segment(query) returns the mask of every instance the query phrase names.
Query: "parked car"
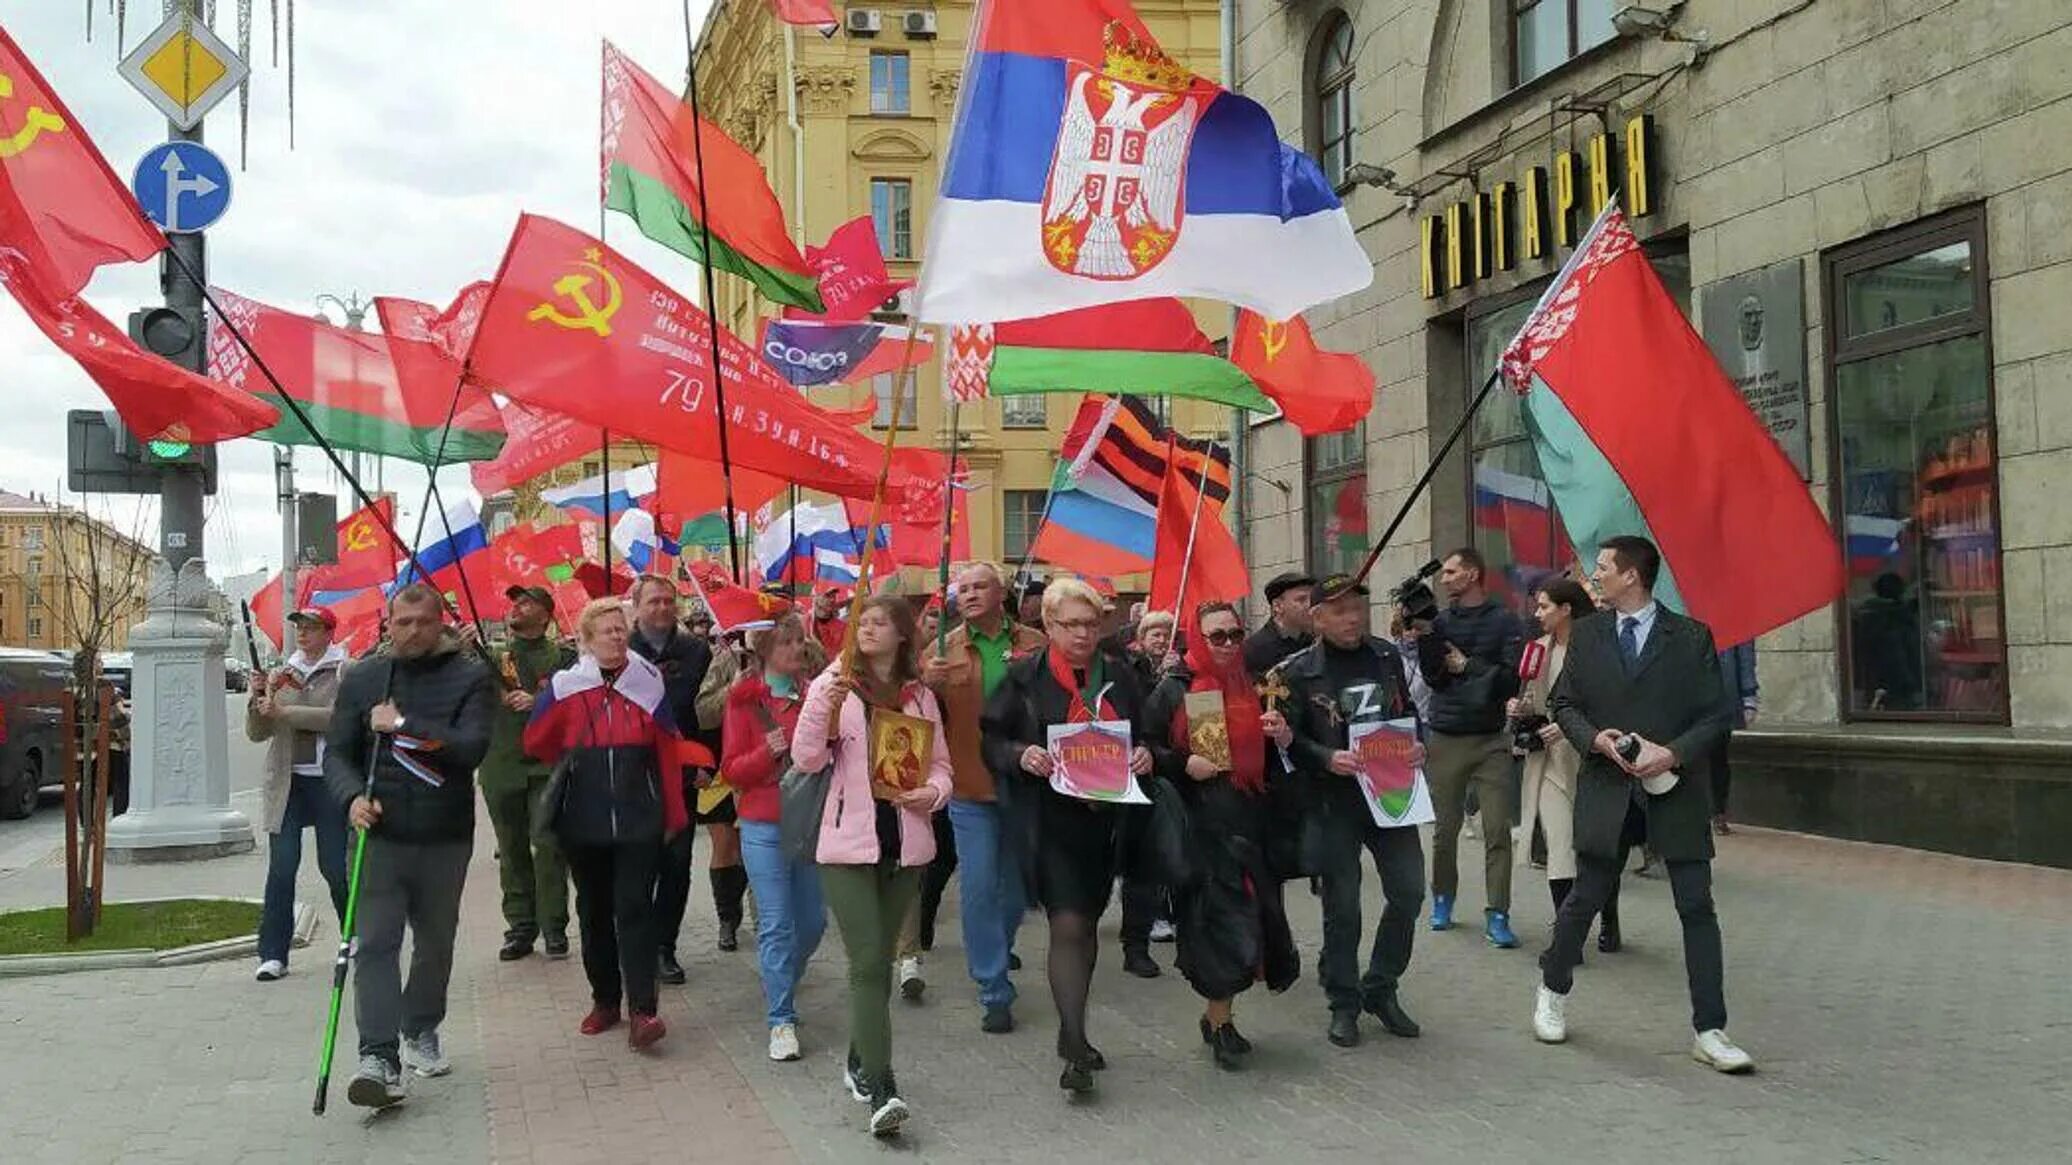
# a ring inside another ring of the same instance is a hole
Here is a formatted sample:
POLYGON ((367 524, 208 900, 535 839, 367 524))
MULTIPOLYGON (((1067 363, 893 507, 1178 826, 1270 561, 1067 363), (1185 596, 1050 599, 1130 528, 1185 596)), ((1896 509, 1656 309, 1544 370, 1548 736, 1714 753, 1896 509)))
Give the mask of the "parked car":
POLYGON ((70 678, 67 664, 46 652, 0 648, 0 818, 25 818, 35 811, 42 788, 62 785, 62 694, 70 678))

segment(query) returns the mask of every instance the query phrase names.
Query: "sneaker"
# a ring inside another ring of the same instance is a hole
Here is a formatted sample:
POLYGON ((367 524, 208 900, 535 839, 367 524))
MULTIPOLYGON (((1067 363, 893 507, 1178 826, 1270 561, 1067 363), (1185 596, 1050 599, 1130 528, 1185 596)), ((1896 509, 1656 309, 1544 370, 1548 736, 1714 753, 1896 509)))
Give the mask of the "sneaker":
POLYGON ((530 938, 511 937, 506 939, 500 948, 498 954, 499 961, 507 962, 516 961, 530 956, 534 949, 534 941, 530 938))
POLYGON ((635 1013, 632 1017, 629 1029, 628 1042, 629 1047, 636 1050, 647 1048, 660 1041, 667 1033, 666 1024, 658 1016, 635 1013))
POLYGON ((579 1028, 582 1035, 589 1036, 598 1035, 618 1025, 622 1015, 617 1007, 595 1006, 583 1019, 579 1028))
POLYGON ((261 960, 258 965, 254 977, 257 982, 272 982, 283 978, 287 973, 287 967, 284 961, 276 959, 261 960))
POLYGON ((565 934, 549 934, 544 940, 543 946, 545 958, 552 961, 566 960, 571 952, 569 942, 565 934))
POLYGON ((1006 1034, 1015 1031, 1015 1022, 1010 1006, 1004 1004, 987 1008, 984 1013, 981 1024, 981 1030, 988 1034, 1006 1034))
POLYGON ((1449 895, 1433 895, 1430 928, 1434 932, 1449 930, 1452 925, 1453 897, 1449 895))
POLYGON ((435 1028, 416 1035, 403 1038, 401 1050, 403 1062, 411 1067, 418 1076, 428 1078, 447 1075, 451 1070, 451 1064, 444 1054, 440 1037, 435 1028))
POLYGON ((1519 941, 1510 926, 1507 913, 1500 911, 1490 911, 1487 915, 1485 927, 1485 937, 1489 944, 1500 949, 1512 949, 1520 946, 1519 941))
POLYGON ((848 1054, 845 1066, 843 1081, 852 1098, 858 1102, 867 1102, 871 1099, 870 1094, 864 1083, 864 1076, 857 1053, 852 1049, 848 1054))
POLYGON ((1556 1044, 1565 1042, 1567 1037, 1565 1017, 1566 995, 1552 991, 1543 984, 1538 987, 1533 1017, 1534 1036, 1543 1043, 1556 1044))
POLYGON ((1724 1074, 1740 1074, 1752 1071, 1754 1066, 1753 1058, 1732 1042, 1722 1029, 1714 1029, 1696 1034, 1692 1048, 1692 1058, 1724 1074))
POLYGON ((361 1059, 359 1068, 349 1082, 346 1096, 351 1104, 367 1108, 382 1109, 402 1102, 406 1097, 406 1089, 400 1067, 377 1055, 364 1055, 361 1059))
POLYGON ((897 960, 896 973, 900 995, 910 1001, 919 1001, 925 992, 926 984, 922 974, 922 963, 919 957, 909 956, 897 960))
POLYGON ((868 1125, 869 1131, 876 1137, 888 1137, 897 1134, 910 1115, 910 1109, 898 1095, 893 1073, 888 1068, 874 1083, 867 1102, 872 1110, 868 1125))
POLYGON ((1147 950, 1140 948, 1130 948, 1124 954, 1123 969, 1130 975, 1141 978, 1155 978, 1160 976, 1162 972, 1158 963, 1152 959, 1147 950))
POLYGON ((1176 929, 1173 923, 1168 919, 1160 918, 1154 920, 1149 931, 1149 939, 1153 942, 1163 943, 1176 941, 1176 929))
POLYGON ((791 1023, 782 1023, 770 1028, 768 1054, 769 1059, 776 1062, 790 1062, 800 1060, 801 1054, 796 1025, 791 1023))

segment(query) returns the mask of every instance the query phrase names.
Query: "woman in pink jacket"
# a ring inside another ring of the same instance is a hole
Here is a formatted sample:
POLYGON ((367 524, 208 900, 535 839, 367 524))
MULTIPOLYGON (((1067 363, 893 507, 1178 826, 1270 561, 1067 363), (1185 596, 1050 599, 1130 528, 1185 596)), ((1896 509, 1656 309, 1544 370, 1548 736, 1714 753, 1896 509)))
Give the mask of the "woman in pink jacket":
POLYGON ((852 662, 839 659, 812 683, 801 707, 791 750, 793 765, 810 772, 833 763, 817 848, 824 899, 842 934, 849 965, 851 1045, 844 1079, 852 1095, 870 1106, 870 1130, 879 1137, 895 1133, 910 1113, 898 1093, 890 1065, 892 965, 898 934, 937 846, 929 816, 945 807, 951 793, 951 766, 935 695, 919 682, 914 618, 904 600, 882 596, 865 602, 854 624, 855 648, 852 662), (901 714, 928 723, 923 783, 912 789, 895 789, 873 781, 870 744, 873 724, 887 714, 901 714))

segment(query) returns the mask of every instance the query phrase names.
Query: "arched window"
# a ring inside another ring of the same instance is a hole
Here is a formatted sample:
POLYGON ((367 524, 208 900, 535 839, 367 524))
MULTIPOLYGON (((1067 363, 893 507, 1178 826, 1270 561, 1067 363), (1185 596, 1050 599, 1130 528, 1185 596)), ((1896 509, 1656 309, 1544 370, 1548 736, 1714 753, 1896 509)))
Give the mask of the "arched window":
POLYGON ((1353 109, 1353 89, 1355 77, 1355 55, 1352 22, 1341 12, 1331 14, 1319 29, 1312 56, 1310 125, 1314 152, 1328 181, 1335 187, 1342 185, 1353 160, 1355 127, 1353 109))

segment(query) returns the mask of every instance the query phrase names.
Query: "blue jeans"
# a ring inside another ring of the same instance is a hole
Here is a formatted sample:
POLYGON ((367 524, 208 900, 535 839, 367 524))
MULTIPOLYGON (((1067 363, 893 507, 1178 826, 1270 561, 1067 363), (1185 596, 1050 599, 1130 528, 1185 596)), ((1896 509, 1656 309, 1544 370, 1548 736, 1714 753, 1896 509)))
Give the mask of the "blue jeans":
POLYGON ((317 866, 329 887, 336 914, 342 924, 348 896, 348 826, 346 808, 331 796, 321 777, 293 775, 280 830, 270 835, 268 867, 257 947, 258 959, 287 962, 293 929, 297 879, 301 858, 303 829, 315 828, 317 866))
POLYGON ((1017 991, 1008 976, 1008 960, 1027 905, 1020 865, 1005 834, 999 805, 953 798, 948 809, 961 870, 960 915, 969 972, 977 987, 982 1008, 1012 1005, 1017 991))
POLYGON ((770 1027, 797 1022, 794 999, 796 986, 825 932, 825 916, 818 867, 812 863, 786 861, 780 846, 780 826, 774 822, 740 821, 742 859, 756 903, 758 964, 767 1006, 767 1022, 770 1027))

